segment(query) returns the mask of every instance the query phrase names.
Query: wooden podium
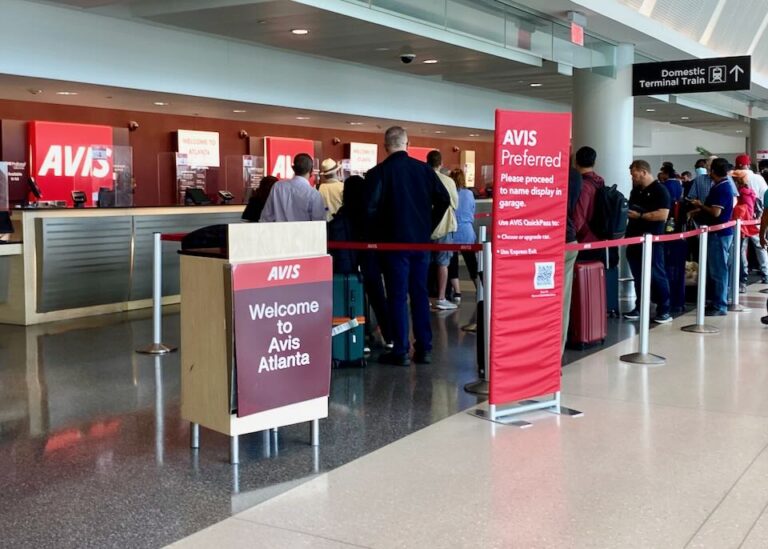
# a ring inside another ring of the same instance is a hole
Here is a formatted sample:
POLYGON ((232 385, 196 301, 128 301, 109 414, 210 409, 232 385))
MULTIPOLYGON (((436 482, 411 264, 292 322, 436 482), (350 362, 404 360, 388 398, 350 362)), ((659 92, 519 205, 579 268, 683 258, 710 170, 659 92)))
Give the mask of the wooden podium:
MULTIPOLYGON (((232 224, 228 226, 228 250, 218 249, 188 250, 181 253, 181 417, 191 422, 191 447, 199 449, 199 425, 230 436, 230 460, 234 464, 239 462, 239 435, 310 421, 312 445, 319 445, 319 420, 328 416, 328 392, 321 396, 237 417, 238 390, 243 390, 236 383, 242 373, 237 371, 237 359, 251 348, 253 341, 236 342, 233 283, 233 272, 239 266, 254 267, 253 263, 266 264, 285 264, 288 260, 326 257, 326 222, 300 222, 296 223, 254 223, 232 224)), ((328 387, 330 383, 330 351, 325 358, 323 353, 313 355, 313 362, 303 368, 312 368, 315 375, 327 376, 328 387)), ((271 382, 286 378, 282 372, 268 372, 271 382)), ((317 330, 326 330, 330 341, 331 324, 329 317, 327 326, 312 325, 317 330)), ((267 290, 279 290, 279 282, 275 282, 275 287, 267 290)), ((257 330, 253 335, 256 341, 261 334, 257 330)), ((289 372, 294 375, 310 371, 289 372)), ((330 294, 321 298, 331 300, 330 294)))

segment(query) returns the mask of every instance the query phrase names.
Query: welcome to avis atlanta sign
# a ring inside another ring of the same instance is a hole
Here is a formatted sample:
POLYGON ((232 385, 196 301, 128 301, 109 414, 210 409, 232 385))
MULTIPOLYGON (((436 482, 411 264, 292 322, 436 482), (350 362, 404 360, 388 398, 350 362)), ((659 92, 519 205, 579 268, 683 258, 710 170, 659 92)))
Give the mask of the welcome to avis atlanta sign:
POLYGON ((90 201, 101 187, 113 188, 113 131, 111 127, 90 125, 34 121, 29 123, 30 174, 36 181, 41 190, 44 200, 62 200, 72 205, 71 191, 76 190, 85 191, 90 201))

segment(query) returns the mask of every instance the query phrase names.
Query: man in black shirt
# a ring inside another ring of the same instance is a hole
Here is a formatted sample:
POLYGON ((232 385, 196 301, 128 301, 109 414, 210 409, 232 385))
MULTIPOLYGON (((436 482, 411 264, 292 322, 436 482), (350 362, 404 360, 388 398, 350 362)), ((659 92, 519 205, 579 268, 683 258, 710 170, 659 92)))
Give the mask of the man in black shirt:
MULTIPOLYGON (((650 165, 645 160, 636 160, 630 166, 633 188, 629 198, 629 219, 626 237, 639 236, 646 234, 660 235, 664 233, 666 220, 669 214, 671 200, 668 190, 653 177, 650 165)), ((651 299, 657 306, 654 322, 662 324, 670 322, 672 319, 669 313, 670 303, 670 292, 668 280, 666 276, 662 246, 657 244, 652 247, 651 292, 651 299)), ((638 305, 641 297, 642 277, 642 244, 627 246, 626 255, 634 280, 636 295, 636 305, 633 311, 624 315, 625 319, 634 320, 640 317, 638 305)))

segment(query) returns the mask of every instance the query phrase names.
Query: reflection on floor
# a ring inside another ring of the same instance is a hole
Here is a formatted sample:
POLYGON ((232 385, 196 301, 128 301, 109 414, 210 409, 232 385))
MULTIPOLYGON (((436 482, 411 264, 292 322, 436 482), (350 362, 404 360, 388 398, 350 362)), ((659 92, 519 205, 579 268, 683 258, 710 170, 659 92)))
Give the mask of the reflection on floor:
MULTIPOLYGON (((322 446, 317 453, 307 444, 309 426, 282 428, 277 436, 259 433, 241 438, 241 463, 237 468, 228 464, 228 438, 203 429, 199 454, 188 451, 188 424, 179 417, 179 359, 177 354, 157 359, 132 352, 151 340, 150 313, 143 311, 26 328, 0 326, 0 486, 0 538, 2 546, 111 547, 156 547, 182 538, 289 489, 477 404, 481 400, 461 390, 464 384, 476 379, 475 336, 459 328, 472 319, 475 306, 468 291, 459 310, 432 314, 435 339, 434 365, 403 368, 371 364, 364 370, 341 370, 333 372, 330 417, 321 423, 322 446)), ((610 323, 608 344, 633 336, 635 324, 616 320, 610 323)), ((163 330, 168 342, 178 343, 178 311, 166 307, 163 330)), ((579 360, 600 348, 582 352, 568 351, 566 363, 579 360)))
POLYGON ((753 311, 706 319, 721 330, 716 336, 684 333, 679 328, 694 321, 692 313, 651 331, 651 351, 667 357, 666 366, 646 367, 619 363, 618 356, 636 350, 637 337, 579 359, 563 371, 563 404, 585 412, 582 418, 563 417, 541 412, 524 416, 534 426, 525 430, 478 419, 462 412, 254 507, 174 545, 180 547, 252 547, 256 538, 260 547, 453 547, 684 548, 768 548, 768 383, 766 327, 760 323, 767 299, 754 288, 743 301, 753 311))

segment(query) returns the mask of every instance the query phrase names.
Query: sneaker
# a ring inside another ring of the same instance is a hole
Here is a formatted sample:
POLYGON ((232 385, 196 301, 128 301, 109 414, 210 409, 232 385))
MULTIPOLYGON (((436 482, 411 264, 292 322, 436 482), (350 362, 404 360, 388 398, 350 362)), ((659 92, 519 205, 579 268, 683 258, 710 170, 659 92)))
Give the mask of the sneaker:
POLYGON ((471 323, 461 327, 461 330, 467 332, 472 333, 476 333, 477 329, 477 323, 471 323))
POLYGON ((454 304, 459 305, 461 302, 461 294, 459 293, 455 293, 453 296, 452 300, 454 304))
POLYGON ((741 284, 739 288, 739 292, 740 294, 744 294, 747 292, 747 288, 745 284, 741 284))
POLYGON ((666 313, 664 314, 656 315, 656 316, 653 320, 655 323, 660 324, 665 324, 670 322, 673 320, 670 314, 666 313))
POLYGON ((398 366, 410 366, 410 357, 406 354, 396 354, 392 352, 382 353, 378 358, 378 362, 384 364, 388 364, 398 366))
POLYGON ((761 321, 764 325, 768 325, 768 316, 763 316, 762 318, 761 316, 761 321))
POLYGON ((722 310, 713 308, 710 308, 705 310, 705 316, 725 316, 727 315, 727 311, 722 310))
POLYGON ((394 345, 392 342, 388 342, 390 343, 385 343, 384 347, 389 350, 393 349, 394 345))
POLYGON ((417 351, 414 355, 413 359, 415 363, 422 364, 432 364, 432 352, 419 352, 417 351))
POLYGON ((768 277, 762 277, 760 283, 763 284, 768 284, 768 277))
POLYGON ((436 301, 435 308, 439 310, 455 310, 459 306, 445 299, 436 301))
POLYGON ((640 317, 640 313, 638 309, 633 309, 633 310, 623 315, 624 319, 629 320, 638 320, 640 317))

